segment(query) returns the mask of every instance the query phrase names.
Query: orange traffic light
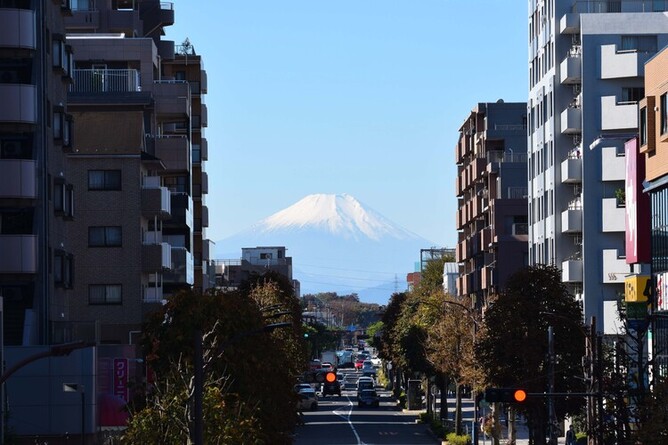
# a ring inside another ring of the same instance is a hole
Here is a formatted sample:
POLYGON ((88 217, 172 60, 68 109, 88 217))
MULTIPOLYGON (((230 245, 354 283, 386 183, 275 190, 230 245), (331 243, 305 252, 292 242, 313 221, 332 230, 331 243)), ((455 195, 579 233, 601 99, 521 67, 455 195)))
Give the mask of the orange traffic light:
POLYGON ((513 394, 514 401, 519 402, 523 402, 527 399, 527 394, 525 390, 521 389, 516 389, 513 394))
POLYGON ((325 376, 325 381, 329 383, 332 383, 336 381, 336 374, 333 372, 327 372, 325 376))

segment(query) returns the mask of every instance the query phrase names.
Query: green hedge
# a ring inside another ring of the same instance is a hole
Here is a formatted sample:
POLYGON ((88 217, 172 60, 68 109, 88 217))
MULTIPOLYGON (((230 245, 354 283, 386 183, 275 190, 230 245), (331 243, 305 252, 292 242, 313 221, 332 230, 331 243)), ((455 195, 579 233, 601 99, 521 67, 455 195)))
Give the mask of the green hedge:
POLYGON ((470 436, 466 435, 458 435, 455 433, 449 433, 446 437, 446 441, 447 441, 449 445, 467 445, 471 443, 471 440, 470 436))

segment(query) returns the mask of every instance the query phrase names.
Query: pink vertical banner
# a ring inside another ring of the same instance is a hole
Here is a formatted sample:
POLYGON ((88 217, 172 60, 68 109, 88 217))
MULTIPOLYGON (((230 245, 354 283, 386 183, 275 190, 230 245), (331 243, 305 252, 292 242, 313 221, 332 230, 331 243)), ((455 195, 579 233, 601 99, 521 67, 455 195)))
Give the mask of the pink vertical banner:
POLYGON ((128 378, 129 366, 128 359, 124 358, 114 358, 113 375, 113 394, 121 398, 126 402, 128 401, 128 378))
POLYGON ((642 184, 645 178, 645 156, 639 153, 638 146, 638 137, 626 141, 625 146, 626 177, 625 182, 625 209, 626 217, 625 246, 626 264, 649 263, 651 259, 650 203, 648 193, 643 193, 642 184))

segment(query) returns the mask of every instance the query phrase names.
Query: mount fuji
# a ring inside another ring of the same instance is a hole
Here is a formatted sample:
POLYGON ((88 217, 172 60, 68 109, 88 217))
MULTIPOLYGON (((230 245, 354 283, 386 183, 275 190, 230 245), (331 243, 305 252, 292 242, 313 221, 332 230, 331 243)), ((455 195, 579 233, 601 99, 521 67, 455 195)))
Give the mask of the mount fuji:
POLYGON ((285 246, 293 264, 293 278, 300 281, 302 294, 325 292, 336 292, 340 295, 357 293, 363 302, 386 304, 392 293, 406 290, 406 274, 415 270, 415 264, 420 258, 420 249, 432 247, 433 243, 397 225, 348 194, 311 194, 292 205, 254 224, 250 228, 230 237, 216 242, 216 259, 238 259, 241 255, 241 248, 261 246, 285 246))

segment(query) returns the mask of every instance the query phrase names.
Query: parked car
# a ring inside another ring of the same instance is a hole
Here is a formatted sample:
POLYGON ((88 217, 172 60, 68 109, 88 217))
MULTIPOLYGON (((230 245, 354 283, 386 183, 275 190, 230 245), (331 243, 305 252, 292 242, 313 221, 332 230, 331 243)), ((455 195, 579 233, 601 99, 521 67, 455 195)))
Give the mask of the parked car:
POLYGON ((358 407, 367 406, 378 407, 380 399, 375 389, 363 389, 358 395, 358 407))
POLYGON ((337 380, 333 382, 327 382, 323 383, 322 392, 322 396, 324 397, 328 395, 335 395, 341 396, 341 383, 337 380))
POLYGON ((311 390, 303 390, 298 393, 299 401, 298 399, 297 409, 301 411, 302 410, 310 410, 315 411, 318 407, 318 400, 315 392, 312 388, 311 390))

